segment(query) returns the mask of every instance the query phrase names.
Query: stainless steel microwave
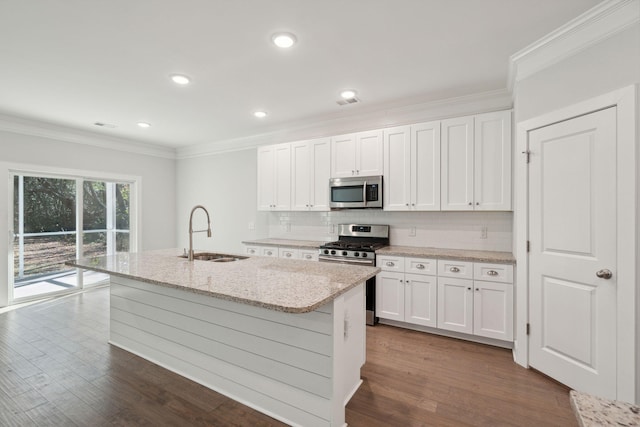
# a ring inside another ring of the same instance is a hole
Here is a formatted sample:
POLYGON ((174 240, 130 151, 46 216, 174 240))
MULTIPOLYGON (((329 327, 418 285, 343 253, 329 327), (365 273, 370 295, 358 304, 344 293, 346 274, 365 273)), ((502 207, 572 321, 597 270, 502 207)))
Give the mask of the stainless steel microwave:
POLYGON ((383 208, 382 176, 366 176, 364 177, 357 177, 335 178, 330 178, 330 209, 383 208))

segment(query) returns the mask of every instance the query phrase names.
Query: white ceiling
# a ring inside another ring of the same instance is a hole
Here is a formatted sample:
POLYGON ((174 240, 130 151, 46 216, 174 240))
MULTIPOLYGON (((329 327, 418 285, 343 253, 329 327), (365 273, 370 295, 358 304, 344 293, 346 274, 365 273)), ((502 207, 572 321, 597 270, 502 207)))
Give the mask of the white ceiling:
POLYGON ((601 0, 133 0, 0 0, 0 114, 34 120, 174 148, 280 131, 292 123, 311 123, 329 118, 507 88, 508 57, 595 5, 601 0), (278 30, 296 33, 299 43, 285 52, 272 45, 269 37, 278 30), (340 89, 357 88, 362 103, 341 107, 336 103, 340 89), (193 84, 182 88, 169 81, 170 73, 184 73, 192 77, 193 84), (259 108, 269 112, 267 119, 255 119, 251 113, 259 108), (98 128, 93 122, 116 124, 114 129, 98 128), (153 124, 148 130, 136 126, 138 120, 153 124))

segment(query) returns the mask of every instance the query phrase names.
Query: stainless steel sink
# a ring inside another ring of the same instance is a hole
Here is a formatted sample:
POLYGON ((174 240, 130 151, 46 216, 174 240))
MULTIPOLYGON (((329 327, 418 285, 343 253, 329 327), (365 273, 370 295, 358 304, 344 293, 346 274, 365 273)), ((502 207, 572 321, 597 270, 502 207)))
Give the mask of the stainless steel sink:
MULTIPOLYGON (((215 262, 229 262, 247 259, 249 257, 233 255, 216 253, 204 252, 194 253, 193 260, 199 260, 215 262)), ((181 255, 178 257, 187 259, 189 257, 186 255, 181 255)))

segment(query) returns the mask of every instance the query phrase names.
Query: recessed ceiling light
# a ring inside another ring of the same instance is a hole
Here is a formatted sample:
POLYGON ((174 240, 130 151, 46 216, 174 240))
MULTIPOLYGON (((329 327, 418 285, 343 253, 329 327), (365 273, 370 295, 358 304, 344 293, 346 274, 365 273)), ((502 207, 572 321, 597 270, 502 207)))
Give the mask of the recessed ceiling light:
POLYGON ((252 114, 256 117, 259 118, 263 118, 267 116, 268 114, 267 112, 263 111, 256 111, 252 114))
POLYGON ((187 76, 179 74, 172 74, 170 76, 173 82, 180 85, 186 85, 190 83, 191 79, 187 76))
POLYGON ((116 125, 108 123, 100 122, 95 122, 94 125, 96 126, 108 128, 116 128, 116 125))
POLYGON ((351 89, 347 89, 349 90, 343 90, 340 94, 341 97, 345 99, 350 99, 355 98, 357 94, 355 90, 351 89))
POLYGON ((149 128, 151 125, 149 123, 145 122, 138 122, 137 125, 142 128, 149 128))
POLYGON ((277 33, 272 36, 272 40, 275 45, 281 48, 290 48, 295 44, 297 40, 295 35, 290 33, 277 33))

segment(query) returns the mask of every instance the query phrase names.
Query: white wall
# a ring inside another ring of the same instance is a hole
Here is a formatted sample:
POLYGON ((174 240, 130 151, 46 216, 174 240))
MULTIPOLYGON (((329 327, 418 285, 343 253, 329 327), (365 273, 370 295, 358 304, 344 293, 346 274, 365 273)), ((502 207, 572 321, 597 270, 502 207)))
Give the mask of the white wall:
MULTIPOLYGON (((139 242, 139 249, 144 250, 173 247, 176 245, 175 222, 175 160, 172 159, 113 150, 75 143, 3 131, 0 131, 0 176, 5 176, 5 184, 0 185, 0 223, 7 225, 9 220, 8 189, 8 169, 11 164, 29 165, 35 169, 39 167, 69 169, 108 174, 118 174, 141 177, 141 202, 139 207, 141 218, 141 238, 139 242)), ((0 307, 7 305, 8 285, 8 265, 4 261, 0 266, 0 307)), ((8 244, 1 244, 0 249, 0 259, 9 260, 8 244)))
MULTIPOLYGON (((267 213, 257 212, 257 149, 244 150, 188 159, 180 159, 177 163, 177 235, 178 248, 188 248, 188 228, 190 211, 196 205, 202 205, 206 207, 211 217, 213 232, 212 238, 207 238, 205 233, 194 233, 194 249, 240 253, 244 252, 240 241, 266 237, 268 232, 267 221, 267 213), (249 223, 254 224, 254 230, 249 230, 249 223)), ((194 230, 206 229, 206 215, 200 210, 194 213, 194 230)))

